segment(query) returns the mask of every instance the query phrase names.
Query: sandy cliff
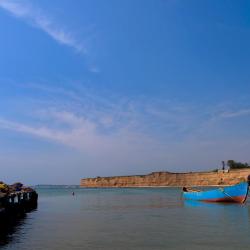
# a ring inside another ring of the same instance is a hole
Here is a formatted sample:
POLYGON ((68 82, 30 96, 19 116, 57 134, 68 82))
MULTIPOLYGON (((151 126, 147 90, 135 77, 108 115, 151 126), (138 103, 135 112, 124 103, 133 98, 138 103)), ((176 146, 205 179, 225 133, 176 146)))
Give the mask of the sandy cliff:
POLYGON ((103 177, 89 178, 82 179, 80 185, 83 187, 146 187, 169 186, 202 186, 225 185, 232 185, 247 179, 248 175, 250 175, 250 169, 244 169, 240 170, 236 170, 212 172, 203 172, 181 173, 159 172, 154 172, 150 174, 146 175, 126 176, 103 177))

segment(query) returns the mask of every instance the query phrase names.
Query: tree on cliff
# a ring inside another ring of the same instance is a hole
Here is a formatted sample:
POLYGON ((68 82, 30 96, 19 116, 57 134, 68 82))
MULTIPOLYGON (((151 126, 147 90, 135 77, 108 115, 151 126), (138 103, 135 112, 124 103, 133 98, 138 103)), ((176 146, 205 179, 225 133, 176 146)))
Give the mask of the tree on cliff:
POLYGON ((227 166, 228 165, 230 169, 239 169, 246 168, 250 168, 249 164, 247 163, 236 162, 233 160, 228 160, 227 162, 227 166))

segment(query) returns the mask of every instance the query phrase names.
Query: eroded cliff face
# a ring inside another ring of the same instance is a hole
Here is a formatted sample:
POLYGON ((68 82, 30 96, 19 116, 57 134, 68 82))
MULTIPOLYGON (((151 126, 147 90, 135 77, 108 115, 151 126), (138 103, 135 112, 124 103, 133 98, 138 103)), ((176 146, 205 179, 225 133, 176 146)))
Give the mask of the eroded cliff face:
POLYGON ((91 178, 86 178, 81 180, 81 186, 84 187, 146 187, 175 186, 179 187, 184 186, 203 186, 226 185, 233 185, 247 179, 250 174, 250 169, 241 169, 243 170, 238 170, 211 172, 204 172, 182 173, 158 172, 154 172, 150 174, 146 175, 126 176, 103 177, 91 178))

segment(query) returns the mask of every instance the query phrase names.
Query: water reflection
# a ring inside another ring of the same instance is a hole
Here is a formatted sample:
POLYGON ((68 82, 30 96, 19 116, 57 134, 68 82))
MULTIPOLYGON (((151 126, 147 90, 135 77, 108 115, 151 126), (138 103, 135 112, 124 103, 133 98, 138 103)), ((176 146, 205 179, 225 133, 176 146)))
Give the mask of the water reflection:
POLYGON ((156 209, 179 208, 183 206, 180 197, 178 190, 171 190, 170 196, 168 189, 166 193, 163 189, 154 190, 146 189, 136 190, 138 189, 128 189, 126 190, 93 190, 96 192, 91 191, 91 195, 86 193, 84 199, 80 199, 81 205, 81 210, 96 211, 110 211, 114 212, 119 211, 126 211, 145 210, 156 209), (176 196, 178 197, 176 200, 176 196))
POLYGON ((245 207, 246 209, 246 205, 244 204, 237 203, 223 202, 206 202, 190 200, 184 200, 184 203, 185 207, 195 207, 212 208, 219 208, 217 209, 224 207, 228 207, 232 208, 232 207, 236 208, 243 207, 241 208, 245 207))
MULTIPOLYGON (((8 216, 0 216, 0 247, 4 246, 12 242, 15 238, 14 236, 19 234, 19 232, 23 227, 25 224, 27 219, 27 215, 24 213, 25 214, 20 214, 17 216, 10 215, 8 216)), ((27 212, 31 212, 36 210, 37 209, 36 207, 28 210, 30 211, 27 212)))
POLYGON ((109 190, 75 190, 76 195, 72 198, 71 193, 58 189, 59 196, 55 194, 55 190, 49 190, 39 200, 39 211, 23 219, 20 224, 15 226, 13 231, 9 232, 8 244, 3 249, 59 249, 63 250, 72 249, 80 249, 91 250, 95 249, 112 250, 142 249, 146 250, 157 249, 161 250, 168 249, 201 249, 205 250, 218 249, 232 250, 237 249, 247 249, 250 244, 249 216, 250 202, 244 205, 236 204, 202 203, 203 202, 184 201, 180 199, 181 189, 149 189, 145 190, 137 189, 131 190, 117 189, 109 190))
POLYGON ((191 215, 195 214, 197 218, 198 217, 202 218, 206 217, 207 220, 210 220, 210 222, 214 221, 216 223, 220 222, 226 224, 230 222, 235 225, 234 226, 236 230, 238 226, 239 228, 249 230, 249 207, 247 204, 229 203, 212 203, 196 201, 186 200, 184 202, 184 206, 186 209, 188 214, 191 215))
POLYGON ((0 246, 3 246, 11 242, 13 238, 12 236, 17 232, 18 232, 21 227, 25 222, 25 219, 26 215, 24 215, 23 218, 15 219, 9 219, 9 220, 4 222, 4 224, 1 220, 0 231, 0 246))

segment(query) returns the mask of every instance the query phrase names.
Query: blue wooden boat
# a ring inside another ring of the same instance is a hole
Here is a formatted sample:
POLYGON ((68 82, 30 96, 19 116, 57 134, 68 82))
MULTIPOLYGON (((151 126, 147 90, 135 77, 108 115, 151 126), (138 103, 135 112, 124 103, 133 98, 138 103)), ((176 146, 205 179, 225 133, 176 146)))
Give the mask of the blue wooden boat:
POLYGON ((249 183, 247 182, 243 182, 236 185, 227 187, 221 187, 217 189, 205 191, 195 190, 188 190, 190 189, 184 187, 183 190, 183 198, 187 200, 203 201, 210 202, 232 202, 243 203, 246 201, 248 193, 249 187, 249 183))

